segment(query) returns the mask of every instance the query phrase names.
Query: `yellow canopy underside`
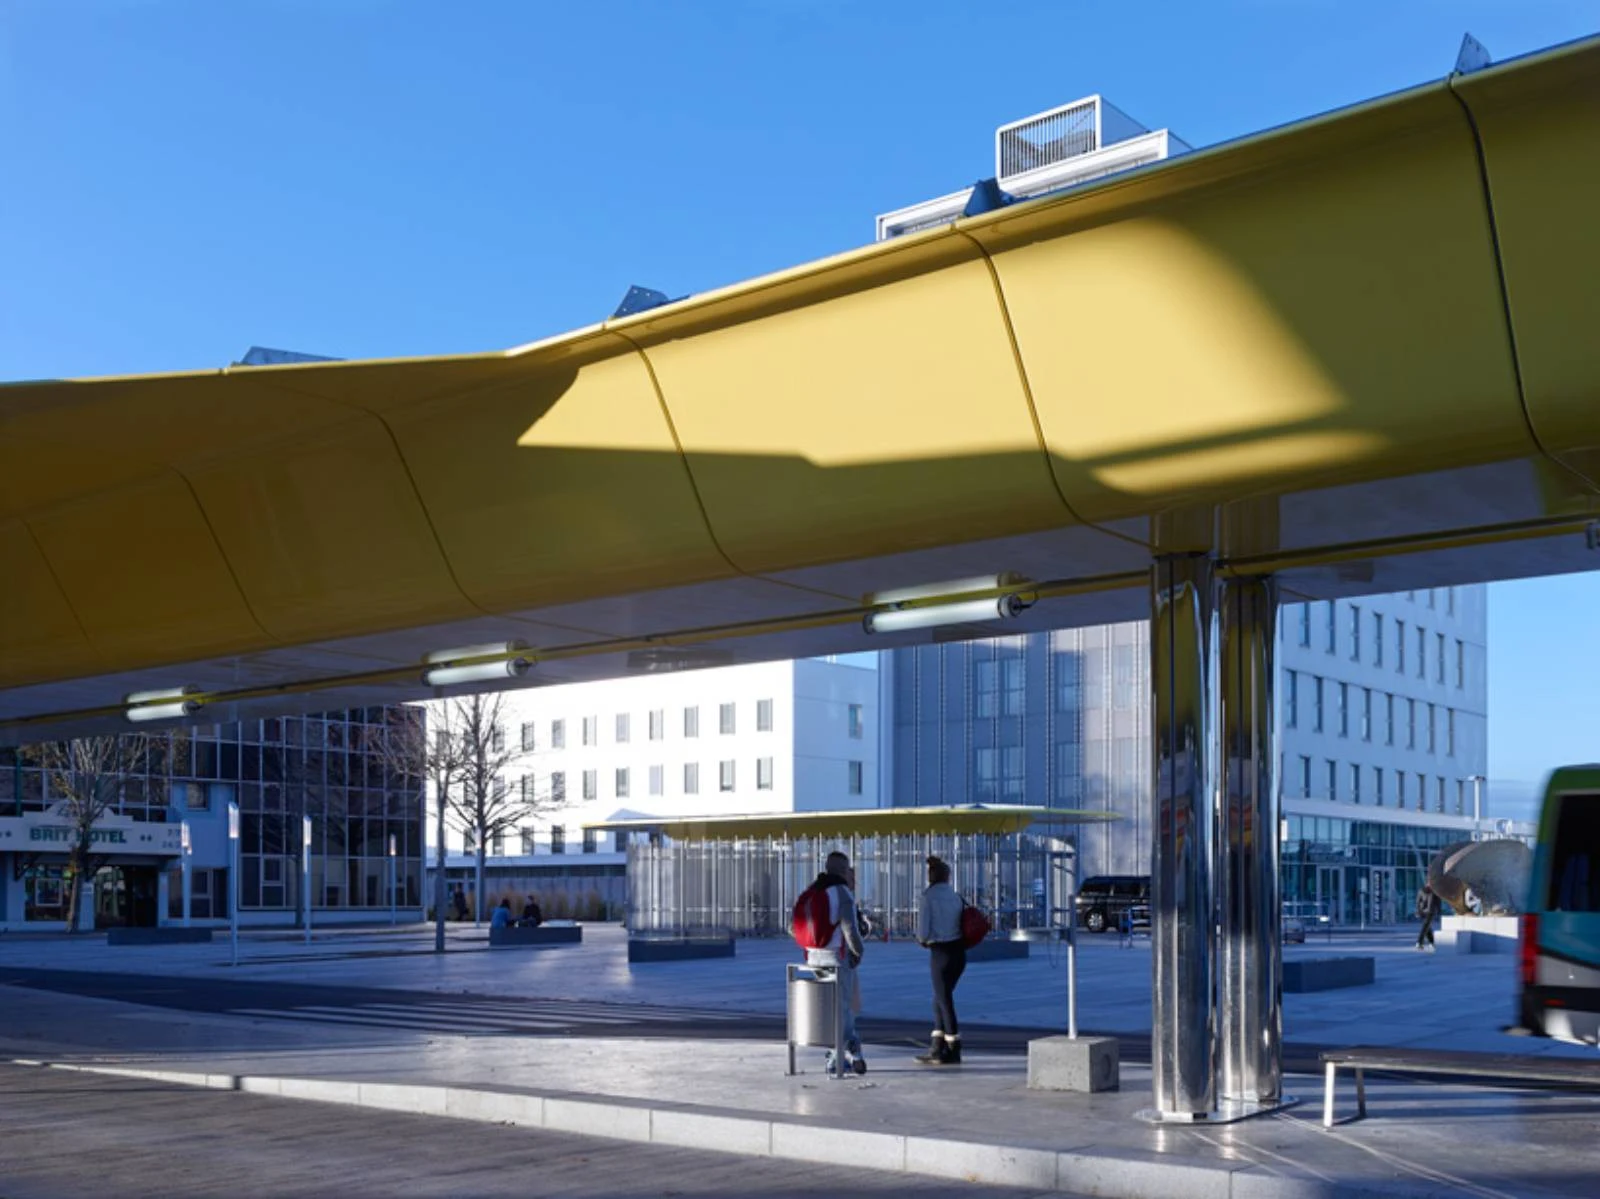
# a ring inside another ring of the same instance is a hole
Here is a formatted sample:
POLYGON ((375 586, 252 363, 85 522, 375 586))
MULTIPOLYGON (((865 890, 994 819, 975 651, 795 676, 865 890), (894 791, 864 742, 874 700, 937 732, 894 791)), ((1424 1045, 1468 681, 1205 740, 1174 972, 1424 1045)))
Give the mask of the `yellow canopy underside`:
POLYGON ((584 828, 595 831, 653 831, 678 841, 712 841, 769 838, 836 837, 866 837, 888 835, 1006 834, 1025 831, 1036 825, 1057 826, 1075 824, 1108 823, 1123 819, 1119 814, 1101 811, 977 805, 800 812, 653 819, 648 817, 588 824, 584 828))

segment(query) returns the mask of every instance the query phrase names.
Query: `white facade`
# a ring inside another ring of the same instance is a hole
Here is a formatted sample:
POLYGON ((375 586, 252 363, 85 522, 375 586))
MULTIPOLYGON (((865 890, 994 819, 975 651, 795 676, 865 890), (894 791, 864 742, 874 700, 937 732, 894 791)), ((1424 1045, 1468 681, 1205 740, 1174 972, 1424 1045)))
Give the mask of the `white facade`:
MULTIPOLYGON (((506 781, 515 794, 527 776, 532 795, 558 805, 527 820, 521 833, 489 847, 492 859, 610 852, 614 845, 583 841, 584 823, 637 816, 727 815, 878 806, 878 734, 875 715, 876 671, 858 666, 808 659, 688 671, 515 691, 504 694, 508 743, 528 751, 506 781)), ((467 849, 459 832, 447 832, 447 851, 454 857, 467 849)))

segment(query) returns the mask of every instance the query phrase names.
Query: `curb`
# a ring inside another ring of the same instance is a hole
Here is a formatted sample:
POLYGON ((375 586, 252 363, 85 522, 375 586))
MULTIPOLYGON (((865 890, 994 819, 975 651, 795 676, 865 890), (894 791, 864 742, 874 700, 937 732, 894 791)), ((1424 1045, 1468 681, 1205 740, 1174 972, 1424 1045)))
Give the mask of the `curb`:
POLYGON ((11 1064, 344 1105, 378 1110, 495 1123, 614 1140, 834 1165, 843 1160, 861 1168, 960 1181, 1058 1191, 1110 1199, 1276 1199, 1347 1199, 1367 1195, 1427 1199, 1450 1192, 1400 1183, 1337 1180, 1271 1169, 1254 1163, 1199 1164, 1164 1155, 1089 1146, 1051 1150, 836 1128, 797 1121, 751 1118, 639 1103, 430 1085, 185 1072, 117 1066, 96 1066, 17 1058, 11 1064))

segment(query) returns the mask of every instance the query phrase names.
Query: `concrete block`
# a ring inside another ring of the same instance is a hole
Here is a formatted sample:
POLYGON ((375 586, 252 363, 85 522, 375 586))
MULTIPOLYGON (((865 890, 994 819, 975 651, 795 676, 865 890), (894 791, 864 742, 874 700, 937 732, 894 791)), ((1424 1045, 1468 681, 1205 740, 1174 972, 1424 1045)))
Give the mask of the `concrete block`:
POLYGON ((967 950, 967 962, 1003 961, 1028 959, 1030 955, 1030 942, 1026 940, 1010 940, 992 937, 967 950))
POLYGON ((359 1105, 365 1107, 428 1115, 446 1115, 446 1090, 442 1087, 412 1084, 374 1083, 362 1082, 359 1086, 359 1105))
POLYGON ((508 948, 541 946, 561 944, 577 944, 582 942, 582 927, 578 925, 542 925, 530 928, 519 927, 493 928, 489 929, 489 944, 491 948, 508 948))
POLYGON ((1379 1194, 1387 1199, 1434 1199, 1450 1192, 1434 1184, 1423 1182, 1413 1185, 1398 1179, 1385 1178, 1381 1181, 1364 1178, 1333 1179, 1301 1174, 1285 1174, 1279 1166, 1269 1168, 1251 1167, 1235 1170, 1231 1180, 1231 1199, 1355 1199, 1379 1194))
POLYGON ((769 1121, 659 1109, 651 1111, 651 1142, 688 1148, 736 1153, 759 1156, 769 1156, 771 1151, 771 1125, 769 1121))
POLYGON ((445 1088, 445 1116, 494 1123, 502 1123, 525 1127, 543 1127, 545 1117, 543 1097, 535 1095, 482 1091, 463 1088, 445 1088))
POLYGON ((628 943, 628 962, 633 963, 728 958, 736 957, 736 944, 732 937, 718 939, 690 940, 658 939, 630 939, 628 943))
POLYGON ((546 1097, 544 1104, 544 1127, 551 1130, 615 1139, 648 1142, 651 1138, 651 1110, 645 1107, 636 1107, 546 1097))
POLYGON ((1101 1148, 1082 1149, 1057 1153, 1057 1189, 1074 1194, 1112 1196, 1122 1199, 1171 1199, 1176 1195, 1187 1199, 1230 1199, 1233 1168, 1220 1165, 1199 1164, 1178 1156, 1151 1155, 1101 1148))
POLYGON ((1029 1089, 1094 1092, 1120 1089, 1120 1043, 1114 1038, 1053 1036, 1029 1041, 1027 1084, 1029 1089))
POLYGON ((265 1077, 239 1076, 237 1089, 243 1092, 251 1093, 277 1095, 281 1094, 281 1079, 265 1077))
POLYGON ((1370 956, 1353 955, 1338 957, 1303 957, 1284 960, 1282 967, 1282 989, 1284 993, 1302 993, 1373 984, 1375 977, 1375 959, 1370 956))
POLYGON ((213 939, 213 930, 206 928, 162 927, 150 928, 112 928, 107 931, 107 946, 133 946, 190 943, 210 943, 213 939))
POLYGON ((1057 1184, 1057 1151, 918 1137, 905 1137, 905 1172, 1000 1185, 1024 1187, 1041 1190, 1054 1190, 1057 1184))
POLYGON ((787 1159, 834 1164, 845 1162, 856 1168, 895 1171, 905 1170, 906 1136, 835 1128, 821 1129, 813 1125, 790 1124, 774 1121, 771 1130, 771 1156, 787 1159))
POLYGON ((350 1081, 319 1079, 282 1078, 278 1080, 279 1088, 276 1093, 284 1097, 320 1101, 356 1106, 360 1103, 360 1084, 350 1081))

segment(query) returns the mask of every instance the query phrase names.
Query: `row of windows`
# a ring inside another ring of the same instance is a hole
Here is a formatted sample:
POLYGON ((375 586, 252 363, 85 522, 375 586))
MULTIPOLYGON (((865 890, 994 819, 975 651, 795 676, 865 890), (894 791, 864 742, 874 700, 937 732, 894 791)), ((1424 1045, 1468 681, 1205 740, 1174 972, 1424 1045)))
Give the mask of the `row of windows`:
MULTIPOLYGON (((720 735, 734 735, 737 731, 737 705, 733 701, 718 705, 718 730, 720 735)), ((756 732, 771 732, 774 727, 774 701, 770 699, 756 700, 756 732)), ((647 712, 647 736, 650 741, 665 741, 666 709, 655 709, 647 712)), ((847 731, 850 738, 861 739, 864 735, 864 705, 850 703, 847 707, 847 731)), ((682 709, 682 736, 686 739, 698 738, 700 734, 700 707, 689 706, 682 709)), ((580 729, 582 746, 597 746, 600 742, 600 720, 598 716, 581 717, 580 729)), ((632 738, 631 713, 619 713, 614 716, 613 737, 615 744, 629 744, 632 738)), ((566 719, 552 719, 550 723, 547 748, 555 750, 566 749, 566 719)), ((539 750, 538 721, 523 722, 520 730, 521 750, 528 752, 539 750)), ((503 748, 504 732, 496 729, 496 749, 503 748)))
MULTIPOLYGON (((1411 628, 1412 668, 1417 679, 1429 678, 1429 649, 1432 644, 1432 671, 1434 682, 1446 684, 1450 643, 1443 632, 1435 632, 1431 637, 1426 629, 1419 625, 1411 628)), ((1344 639, 1348 659, 1354 662, 1363 662, 1362 648, 1363 614, 1360 605, 1351 604, 1346 611, 1346 633, 1344 639)), ((1370 661, 1373 666, 1384 667, 1386 652, 1386 622, 1383 613, 1373 612, 1370 625, 1370 661)), ((1407 673, 1408 628, 1405 620, 1393 619, 1392 659, 1397 673, 1407 673)), ((1331 655, 1338 654, 1338 608, 1334 602, 1318 605, 1325 609, 1325 651, 1331 655)), ((1465 687, 1465 642, 1453 638, 1453 685, 1459 690, 1465 687)), ((1299 645, 1309 647, 1312 643, 1312 604, 1299 605, 1299 645)))
POLYGON ((1457 753, 1457 713, 1455 709, 1316 676, 1288 670, 1283 711, 1286 728, 1301 728, 1301 694, 1303 678, 1309 693, 1310 727, 1313 732, 1331 731, 1325 717, 1325 699, 1331 691, 1335 715, 1330 728, 1338 737, 1350 737, 1352 721, 1356 724, 1360 741, 1374 742, 1374 717, 1381 727, 1381 744, 1395 746, 1397 710, 1403 713, 1405 748, 1412 750, 1422 749, 1431 754, 1438 753, 1441 739, 1446 757, 1457 753), (1423 732, 1419 741, 1419 715, 1423 732))
MULTIPOLYGON (((565 805, 568 796, 567 771, 556 771, 548 773, 548 798, 553 806, 565 805)), ((633 770, 627 766, 613 770, 611 798, 624 799, 633 796, 633 770)), ((717 764, 717 789, 723 793, 737 790, 737 761, 726 758, 717 764)), ((755 760, 755 785, 757 790, 772 790, 774 785, 774 758, 767 756, 755 760)), ((698 795, 701 789, 701 763, 689 762, 682 767, 682 795, 698 795)), ((592 801, 600 798, 600 770, 588 768, 580 773, 581 799, 592 801)), ((647 767, 648 796, 657 797, 666 795, 666 768, 660 764, 647 767)), ((863 763, 857 759, 847 762, 846 785, 848 794, 861 795, 863 788, 863 763)), ((542 798, 537 775, 531 774, 522 775, 519 784, 521 799, 533 804, 542 798)))
MULTIPOLYGON (((1454 814, 1466 814, 1470 786, 1477 781, 1464 778, 1449 779, 1424 773, 1364 766, 1353 762, 1344 766, 1332 759, 1323 760, 1320 779, 1313 758, 1302 754, 1298 758, 1294 789, 1300 797, 1347 801, 1354 803, 1372 802, 1376 806, 1412 807, 1420 811, 1446 812, 1452 801, 1454 814), (1363 780, 1370 780, 1370 791, 1364 793, 1363 780)), ((1286 777, 1283 790, 1288 794, 1292 784, 1286 777)))

